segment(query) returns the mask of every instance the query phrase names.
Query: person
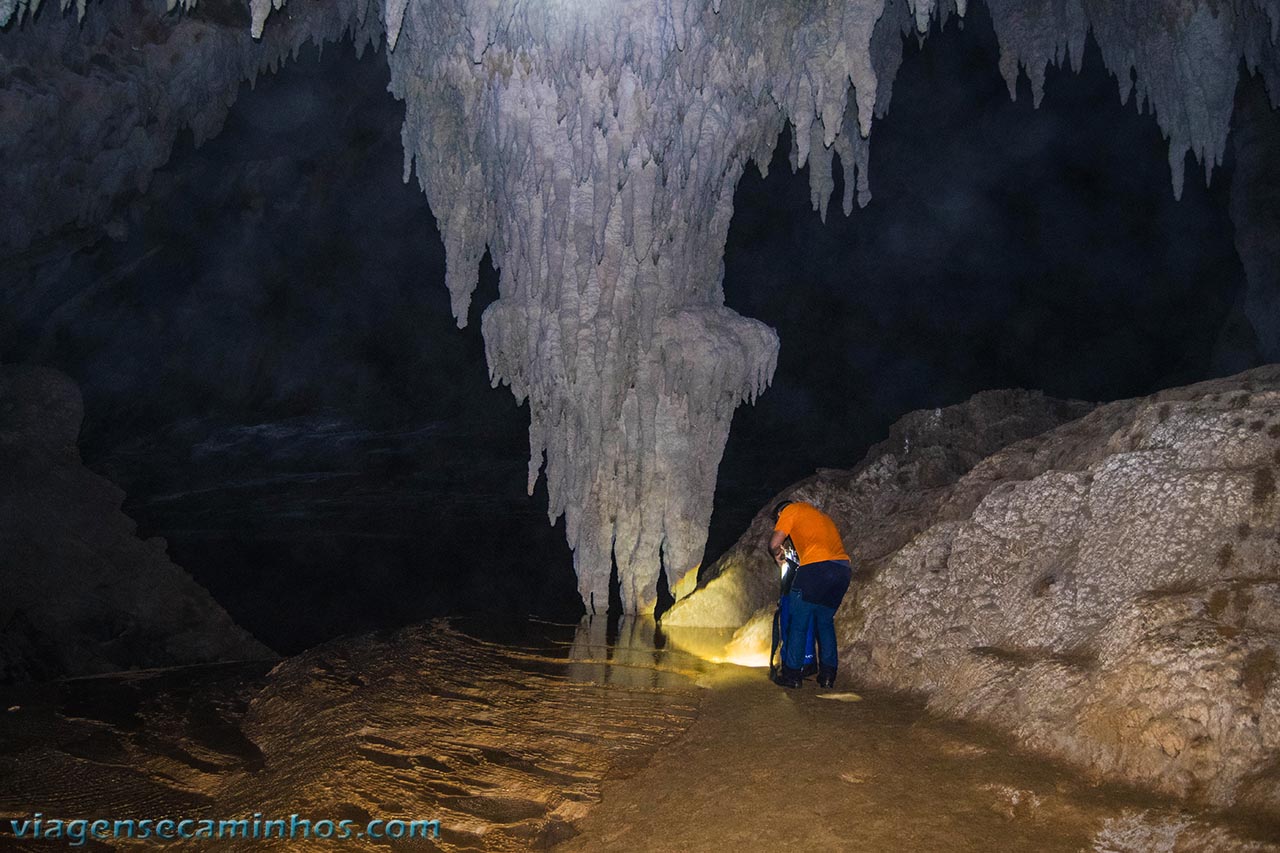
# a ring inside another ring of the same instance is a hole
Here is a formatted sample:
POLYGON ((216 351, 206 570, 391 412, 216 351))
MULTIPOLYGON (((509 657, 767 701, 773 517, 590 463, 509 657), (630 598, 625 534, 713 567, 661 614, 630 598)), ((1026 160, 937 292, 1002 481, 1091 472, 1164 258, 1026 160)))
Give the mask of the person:
POLYGON ((785 563, 784 544, 789 536, 797 552, 799 565, 788 596, 790 622, 783 644, 782 667, 775 681, 781 686, 795 688, 801 687, 807 625, 812 621, 818 649, 818 686, 829 687, 834 685, 838 662, 834 625, 834 615, 849 587, 852 576, 851 562, 835 524, 830 517, 809 503, 785 500, 775 505, 773 513, 775 526, 767 548, 780 567, 785 563))

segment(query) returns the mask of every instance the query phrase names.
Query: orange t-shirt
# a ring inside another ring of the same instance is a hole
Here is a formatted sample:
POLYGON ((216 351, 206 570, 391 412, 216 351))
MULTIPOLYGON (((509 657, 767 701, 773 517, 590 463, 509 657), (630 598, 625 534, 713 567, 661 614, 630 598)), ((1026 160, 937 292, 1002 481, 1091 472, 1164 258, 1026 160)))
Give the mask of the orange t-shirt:
POLYGON ((785 507, 780 514, 774 529, 790 536, 797 550, 800 565, 831 560, 850 560, 844 549, 842 540, 831 518, 810 504, 797 501, 785 507))

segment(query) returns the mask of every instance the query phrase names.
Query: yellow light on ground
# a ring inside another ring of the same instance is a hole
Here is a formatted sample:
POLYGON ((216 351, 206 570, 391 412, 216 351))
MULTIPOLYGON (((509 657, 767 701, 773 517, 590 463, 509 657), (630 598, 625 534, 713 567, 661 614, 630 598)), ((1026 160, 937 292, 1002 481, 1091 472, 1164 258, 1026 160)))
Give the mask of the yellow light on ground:
POLYGON ((822 693, 818 694, 818 698, 829 700, 844 702, 858 702, 862 701, 862 697, 856 693, 850 692, 843 692, 841 693, 822 693))
POLYGON ((725 660, 742 666, 757 667, 769 667, 772 642, 773 615, 771 609, 765 608, 758 612, 743 626, 736 631, 725 650, 725 660))
POLYGON ((703 628, 676 626, 662 626, 662 632, 671 644, 682 651, 714 663, 727 663, 748 667, 768 667, 772 634, 772 611, 761 611, 739 629, 703 628))

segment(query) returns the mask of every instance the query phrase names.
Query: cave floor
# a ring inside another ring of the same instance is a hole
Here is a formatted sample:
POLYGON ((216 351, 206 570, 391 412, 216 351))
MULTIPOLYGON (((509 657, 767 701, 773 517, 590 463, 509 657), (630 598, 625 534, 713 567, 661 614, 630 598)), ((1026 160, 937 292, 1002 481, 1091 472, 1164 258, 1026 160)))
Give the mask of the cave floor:
MULTIPOLYGON (((763 670, 712 663, 651 624, 554 626, 535 642, 516 636, 478 639, 439 621, 392 632, 334 640, 291 659, 118 674, 0 690, 0 850, 63 850, 67 841, 16 841, 8 822, 41 813, 64 818, 303 816, 350 819, 358 827, 373 818, 438 818, 442 833, 434 843, 369 839, 182 841, 185 849, 278 850, 703 851, 719 850, 892 851, 1280 851, 1275 832, 1185 810, 1164 800, 1091 780, 1017 752, 997 733, 931 716, 919 702, 838 685, 835 691, 784 690, 769 683, 763 670)), ((98 851, 153 849, 157 839, 86 844, 98 851)))
POLYGON ((1086 779, 1068 769, 1015 752, 1006 737, 972 725, 940 719, 903 697, 853 692, 847 684, 822 692, 809 678, 801 690, 785 690, 768 682, 763 671, 725 666, 711 676, 698 721, 635 776, 605 781, 602 800, 576 825, 581 834, 555 849, 566 851, 703 851, 754 849, 776 851, 1074 851, 1277 850, 1275 829, 1199 814, 1139 791, 1086 779))
POLYGON ((880 851, 945 850, 1077 850, 1085 848, 1102 803, 1081 802, 1082 785, 1055 778, 1055 773, 1010 759, 996 739, 930 718, 919 706, 901 699, 853 693, 845 689, 818 691, 810 678, 803 689, 791 692, 768 683, 759 669, 717 673, 698 720, 679 741, 633 778, 606 782, 602 801, 579 825, 582 834, 561 848, 567 851, 624 850, 674 851, 735 849, 880 851))

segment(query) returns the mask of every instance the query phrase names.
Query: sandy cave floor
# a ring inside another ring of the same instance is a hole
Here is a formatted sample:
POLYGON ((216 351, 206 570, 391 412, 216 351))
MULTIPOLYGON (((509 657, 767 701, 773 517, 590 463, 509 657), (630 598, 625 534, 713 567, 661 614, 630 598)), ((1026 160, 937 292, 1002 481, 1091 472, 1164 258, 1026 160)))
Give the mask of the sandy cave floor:
POLYGON ((762 670, 720 664, 709 667, 699 681, 706 688, 697 720, 635 775, 605 780, 601 799, 576 826, 581 834, 555 848, 564 851, 651 851, 655 853, 754 849, 776 851, 983 851, 1123 851, 1280 850, 1280 829, 1238 816, 1208 815, 1135 789, 1085 778, 1074 770, 1018 752, 1007 737, 979 726, 942 719, 927 712, 922 702, 860 689, 843 673, 834 690, 820 690, 811 677, 799 691, 771 685, 762 670))
POLYGON ((726 667, 714 677, 698 719, 687 732, 634 777, 605 781, 602 801, 577 825, 582 834, 557 849, 568 851, 627 850, 672 851, 753 849, 823 851, 1049 851, 1150 849, 1152 829, 1195 819, 1152 797, 1114 786, 1094 784, 1067 770, 1012 753, 1004 738, 969 725, 936 719, 917 703, 890 696, 853 693, 846 683, 822 692, 809 679, 802 690, 788 691, 768 683, 760 671, 726 667))
MULTIPOLYGON (((442 821, 439 841, 186 841, 178 850, 406 850, 720 851, 741 849, 827 851, 1280 851, 1279 829, 1196 812, 1015 753, 1005 738, 978 727, 937 719, 917 701, 856 690, 843 673, 835 691, 784 690, 769 683, 763 670, 711 663, 644 623, 618 627, 599 623, 547 628, 538 638, 477 639, 443 622, 334 641, 273 666, 268 662, 122 674, 0 691, 0 850, 66 850, 66 842, 17 842, 8 833, 9 818, 43 814, 69 817, 304 815, 352 818, 434 817, 442 821)), ((164 849, 170 845, 138 840, 85 845, 86 851, 164 849)))

